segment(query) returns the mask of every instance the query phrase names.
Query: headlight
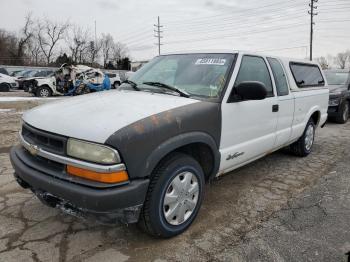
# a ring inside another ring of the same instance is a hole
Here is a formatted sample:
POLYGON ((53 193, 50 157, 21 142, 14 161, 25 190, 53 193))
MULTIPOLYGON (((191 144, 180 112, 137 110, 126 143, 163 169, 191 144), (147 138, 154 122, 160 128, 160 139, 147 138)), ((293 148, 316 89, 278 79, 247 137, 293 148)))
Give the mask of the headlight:
POLYGON ((329 106, 338 106, 340 102, 340 98, 330 98, 329 102, 329 106))
POLYGON ((74 139, 70 138, 67 144, 67 154, 70 156, 89 161, 104 164, 113 164, 120 163, 120 158, 118 152, 115 150, 106 146, 74 139))

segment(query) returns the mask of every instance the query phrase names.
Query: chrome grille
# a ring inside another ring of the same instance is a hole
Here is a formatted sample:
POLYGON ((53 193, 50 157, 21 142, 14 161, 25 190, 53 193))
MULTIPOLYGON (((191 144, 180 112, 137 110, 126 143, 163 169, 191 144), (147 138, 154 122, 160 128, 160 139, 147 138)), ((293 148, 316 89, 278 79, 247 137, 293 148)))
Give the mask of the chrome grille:
POLYGON ((25 123, 22 127, 22 133, 21 133, 25 141, 26 141, 31 144, 35 145, 49 152, 61 155, 65 155, 66 144, 67 142, 67 138, 40 130, 32 127, 25 123))

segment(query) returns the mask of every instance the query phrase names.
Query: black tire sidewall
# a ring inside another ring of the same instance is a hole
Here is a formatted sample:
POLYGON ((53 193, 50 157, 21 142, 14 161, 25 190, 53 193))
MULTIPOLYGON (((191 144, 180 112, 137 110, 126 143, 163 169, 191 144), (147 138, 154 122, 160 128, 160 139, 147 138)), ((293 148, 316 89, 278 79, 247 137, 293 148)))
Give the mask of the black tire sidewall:
POLYGON ((0 92, 9 92, 10 90, 10 85, 6 83, 2 83, 1 85, 0 83, 0 92))
POLYGON ((315 134, 315 127, 316 129, 314 122, 312 120, 308 120, 310 121, 308 122, 303 134, 302 139, 302 147, 305 154, 310 154, 312 150, 314 144, 315 134), (314 126, 313 127, 313 142, 311 148, 308 150, 307 151, 305 141, 306 133, 310 125, 314 126))
POLYGON ((349 102, 347 101, 345 101, 343 107, 342 105, 341 115, 341 119, 343 123, 346 123, 349 117, 349 102), (347 107, 348 113, 347 117, 348 118, 344 119, 344 112, 347 107))
POLYGON ((40 95, 41 90, 46 89, 48 90, 48 94, 50 94, 46 97, 50 97, 51 96, 51 92, 50 88, 43 86, 44 87, 39 87, 37 90, 37 95, 36 93, 37 97, 45 97, 40 95))
POLYGON ((151 221, 153 230, 159 235, 163 237, 170 237, 181 233, 189 227, 192 223, 196 217, 200 208, 203 198, 204 188, 204 184, 205 178, 201 167, 196 160, 189 156, 184 155, 184 156, 168 163, 168 166, 166 166, 159 178, 157 183, 152 193, 152 197, 150 205, 150 221, 151 221), (163 212, 163 201, 165 194, 165 192, 173 178, 178 174, 187 171, 192 172, 197 178, 199 185, 199 193, 197 205, 190 218, 182 224, 175 226, 168 223, 165 218, 163 212))

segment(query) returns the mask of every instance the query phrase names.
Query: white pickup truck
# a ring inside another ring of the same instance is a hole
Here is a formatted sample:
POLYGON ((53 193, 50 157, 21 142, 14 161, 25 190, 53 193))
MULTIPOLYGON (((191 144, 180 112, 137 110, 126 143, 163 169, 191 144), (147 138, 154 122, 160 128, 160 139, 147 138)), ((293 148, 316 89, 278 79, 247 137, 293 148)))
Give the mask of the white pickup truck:
POLYGON ((93 215, 104 222, 121 221, 127 223, 139 222, 142 228, 154 236, 169 237, 179 234, 188 228, 196 217, 202 203, 205 182, 287 146, 297 155, 303 157, 311 153, 316 128, 323 126, 327 118, 329 93, 325 79, 317 63, 237 51, 182 53, 157 56, 116 90, 67 99, 34 108, 23 115, 23 126, 20 135, 21 144, 11 149, 11 159, 18 183, 25 188, 29 188, 47 205, 83 216, 93 215))

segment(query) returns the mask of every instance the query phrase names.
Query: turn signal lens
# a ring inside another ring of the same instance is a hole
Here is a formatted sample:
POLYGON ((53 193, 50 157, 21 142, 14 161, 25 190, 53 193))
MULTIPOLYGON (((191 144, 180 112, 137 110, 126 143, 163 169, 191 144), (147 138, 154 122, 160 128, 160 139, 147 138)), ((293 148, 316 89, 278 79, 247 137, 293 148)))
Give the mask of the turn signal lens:
POLYGON ((71 175, 81 177, 87 179, 104 183, 116 183, 128 181, 128 175, 126 171, 119 171, 108 173, 101 173, 73 166, 67 165, 67 172, 71 175))

